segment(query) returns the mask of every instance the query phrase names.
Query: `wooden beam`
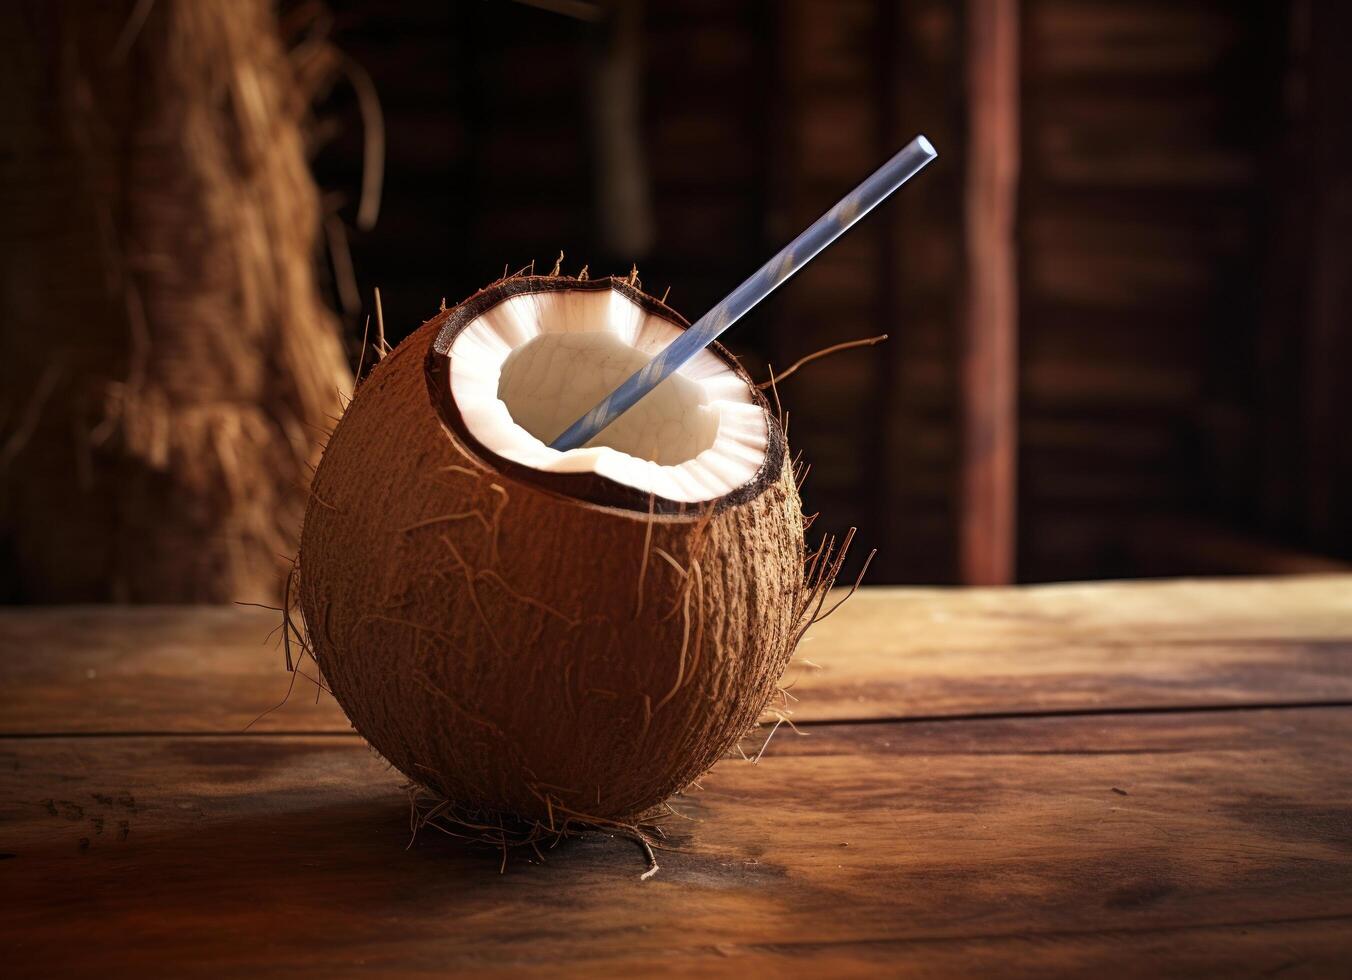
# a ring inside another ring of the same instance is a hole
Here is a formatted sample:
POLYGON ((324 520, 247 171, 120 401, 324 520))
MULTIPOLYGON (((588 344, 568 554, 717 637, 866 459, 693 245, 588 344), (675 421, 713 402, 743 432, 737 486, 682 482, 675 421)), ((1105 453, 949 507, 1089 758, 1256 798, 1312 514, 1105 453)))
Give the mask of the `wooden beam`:
POLYGON ((633 841, 609 832, 539 849, 474 847, 426 827, 411 841, 408 798, 399 780, 356 736, 63 738, 0 740, 0 812, 4 819, 4 901, 0 932, 7 976, 357 976, 594 976, 821 977, 1009 975, 1168 976, 1345 975, 1352 949, 1352 853, 1347 846, 1352 709, 1291 709, 822 726, 803 739, 780 732, 757 766, 726 758, 691 792, 673 800, 655 879, 640 881, 646 862, 633 841))
MULTIPOLYGON (((1082 583, 1024 588, 863 588, 828 619, 816 625, 780 683, 791 692, 794 724, 1054 712, 1065 714, 1135 710, 1176 711, 1199 705, 1236 707, 1352 700, 1352 574, 1270 578, 1082 583)), ((0 699, 0 737, 153 733, 239 735, 349 733, 352 727, 330 695, 317 696, 312 678, 299 675, 284 706, 259 717, 286 697, 293 676, 284 670, 282 652, 263 643, 279 622, 279 613, 254 607, 172 606, 0 607, 0 691, 15 693, 0 699)))
POLYGON ((1014 237, 1019 161, 1019 9, 1017 0, 966 0, 966 72, 968 103, 965 193, 965 268, 960 405, 963 444, 960 465, 960 563, 962 579, 968 584, 1005 584, 1014 576, 1017 427, 1017 267, 1014 237))

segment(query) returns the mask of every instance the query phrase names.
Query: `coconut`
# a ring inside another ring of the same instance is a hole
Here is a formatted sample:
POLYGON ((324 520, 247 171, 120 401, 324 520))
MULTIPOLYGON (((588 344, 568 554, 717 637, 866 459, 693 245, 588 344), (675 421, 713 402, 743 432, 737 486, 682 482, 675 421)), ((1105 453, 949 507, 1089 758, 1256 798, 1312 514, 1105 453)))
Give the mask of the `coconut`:
POLYGON ((736 360, 717 344, 704 351, 583 448, 561 453, 547 445, 560 431, 689 325, 678 314, 624 280, 530 275, 502 280, 427 322, 373 369, 336 426, 317 472, 302 534, 299 593, 311 649, 333 693, 358 731, 403 774, 463 813, 507 813, 553 828, 562 821, 633 822, 704 773, 755 725, 827 584, 827 560, 814 560, 805 573, 804 522, 782 426, 736 360))

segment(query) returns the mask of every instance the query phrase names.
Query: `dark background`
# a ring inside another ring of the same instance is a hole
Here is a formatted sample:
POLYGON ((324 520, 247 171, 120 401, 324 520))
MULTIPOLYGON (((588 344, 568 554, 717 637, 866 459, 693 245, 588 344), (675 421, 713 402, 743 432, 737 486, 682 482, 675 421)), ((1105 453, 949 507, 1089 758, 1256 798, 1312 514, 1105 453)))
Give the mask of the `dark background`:
MULTIPOLYGON (((960 581, 963 382, 961 320, 971 279, 968 177, 972 122, 969 5, 952 0, 822 0, 646 3, 615 8, 561 1, 565 14, 515 2, 339 2, 317 19, 308 4, 288 7, 291 31, 324 30, 367 73, 381 101, 386 155, 380 220, 367 232, 354 228, 366 135, 353 87, 339 83, 322 103, 317 175, 346 231, 327 272, 354 348, 378 285, 391 340, 502 274, 533 262, 546 272, 563 249, 565 272, 624 273, 636 262, 644 286, 693 319, 918 131, 930 135, 941 159, 728 336, 755 374, 833 343, 888 332, 888 343, 823 359, 781 388, 794 443, 812 464, 804 502, 834 529, 858 524, 862 541, 880 548, 872 582, 960 581)), ((1348 6, 1335 2, 1025 0, 1018 6, 1017 365, 1017 579, 1029 581, 1169 574, 1319 570, 1352 556, 1352 458, 1342 386, 1352 369, 1352 153, 1348 6)))

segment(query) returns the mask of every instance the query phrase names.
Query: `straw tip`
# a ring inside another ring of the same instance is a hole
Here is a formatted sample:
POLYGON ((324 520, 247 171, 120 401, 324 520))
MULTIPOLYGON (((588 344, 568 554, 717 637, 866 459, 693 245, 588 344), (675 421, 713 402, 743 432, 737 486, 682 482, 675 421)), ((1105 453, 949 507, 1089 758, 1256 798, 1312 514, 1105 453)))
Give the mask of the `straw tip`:
POLYGON ((917 145, 921 150, 932 158, 937 157, 938 153, 934 146, 925 135, 921 134, 916 137, 915 141, 917 145))

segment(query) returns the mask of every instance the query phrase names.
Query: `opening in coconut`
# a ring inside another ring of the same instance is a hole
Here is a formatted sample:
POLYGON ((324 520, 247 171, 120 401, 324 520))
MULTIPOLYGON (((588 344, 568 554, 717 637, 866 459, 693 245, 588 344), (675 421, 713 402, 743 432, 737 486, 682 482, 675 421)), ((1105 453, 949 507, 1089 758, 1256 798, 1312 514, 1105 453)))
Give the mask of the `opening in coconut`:
MULTIPOLYGON (((651 498, 680 505, 707 503, 745 492, 765 476, 771 443, 771 418, 747 377, 721 349, 705 349, 583 447, 560 453, 548 443, 674 339, 684 328, 658 303, 614 280, 582 281, 536 278, 504 284, 500 298, 491 289, 457 311, 436 346, 449 360, 448 398, 452 425, 489 453, 540 474, 600 478, 625 491, 614 498, 603 492, 577 494, 603 503, 646 507, 651 498)), ((447 372, 446 361, 433 359, 430 370, 447 372)), ((568 490, 574 493, 585 484, 573 479, 568 490)))

